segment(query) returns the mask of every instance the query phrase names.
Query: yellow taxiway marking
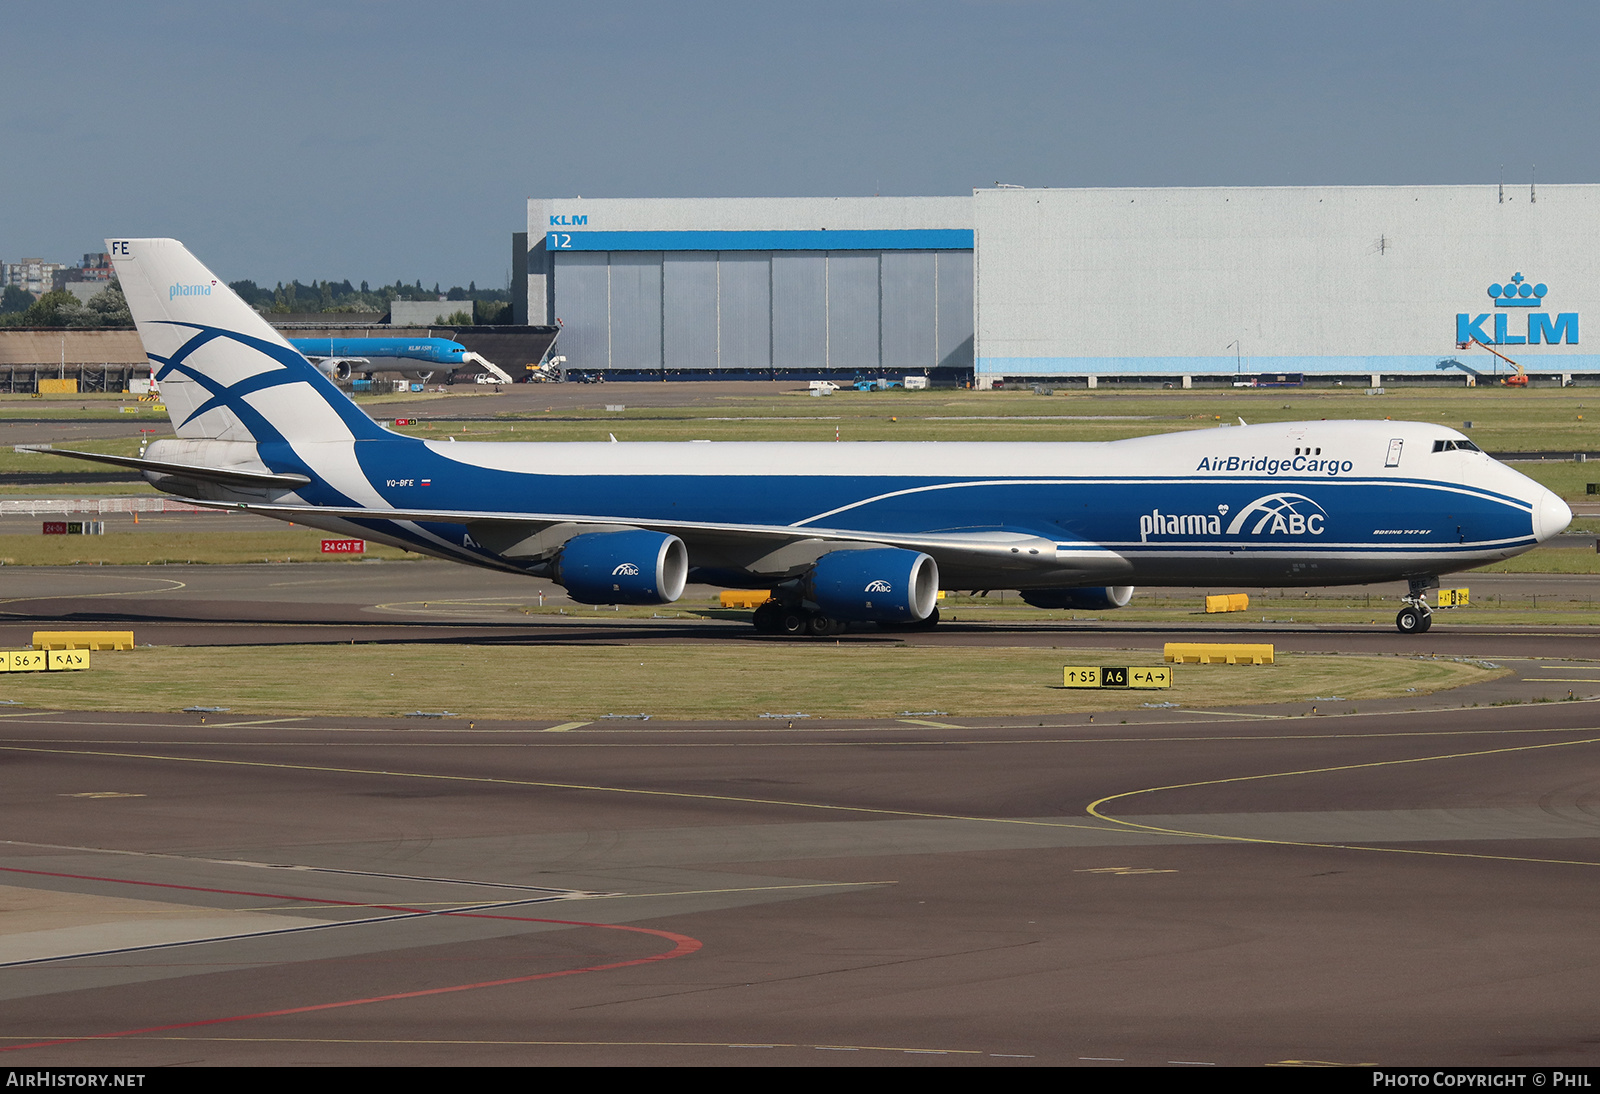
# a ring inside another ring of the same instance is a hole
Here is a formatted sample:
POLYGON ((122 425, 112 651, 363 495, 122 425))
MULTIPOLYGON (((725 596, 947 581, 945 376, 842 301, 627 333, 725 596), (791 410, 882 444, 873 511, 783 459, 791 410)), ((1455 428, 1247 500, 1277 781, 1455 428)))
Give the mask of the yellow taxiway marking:
POLYGON ((1526 677, 1521 678, 1522 682, 1566 682, 1596 684, 1600 683, 1600 679, 1592 678, 1531 678, 1526 677))
POLYGON ((110 791, 67 793, 57 795, 75 798, 105 799, 110 798, 141 798, 147 795, 140 793, 130 793, 110 791))
POLYGON ((1101 811, 1108 803, 1149 793, 1304 775, 1323 774, 1599 744, 1600 736, 1570 741, 1548 742, 1476 751, 1225 778, 1128 791, 1103 797, 1086 806, 1087 815, 1100 823, 981 816, 693 792, 498 777, 383 770, 277 762, 14 745, 0 745, 0 751, 152 760, 165 762, 434 781, 563 790, 687 800, 730 802, 830 813, 914 818, 1018 826, 1106 831, 1106 823, 1121 829, 1224 842, 1407 854, 1439 857, 1600 867, 1600 862, 1592 861, 1272 839, 1173 829, 1110 816, 1101 811))
POLYGON ((610 900, 729 894, 733 893, 869 887, 896 885, 895 881, 865 881, 861 882, 829 882, 737 887, 728 887, 694 890, 627 893, 623 892, 609 893, 584 893, 574 899, 601 899, 610 900))
POLYGON ((593 723, 586 721, 573 721, 549 727, 542 732, 564 732, 579 728, 593 723))
MULTIPOLYGON (((165 582, 169 586, 164 589, 137 589, 96 593, 50 594, 52 595, 15 597, 0 599, 0 604, 24 602, 29 602, 37 600, 112 597, 177 591, 188 586, 185 582, 174 579, 131 576, 127 575, 105 575, 118 576, 123 580, 156 582, 165 582)), ((90 573, 76 576, 103 576, 90 573)))
MULTIPOLYGON (((1174 735, 1171 731, 1184 726, 1185 722, 1165 721, 1129 725, 1133 731, 1146 725, 1164 732, 1103 737, 1005 737, 893 738, 880 742, 909 747, 942 747, 952 745, 1020 746, 1179 743, 1213 743, 1421 739, 1436 737, 1495 737, 1600 732, 1598 726, 1295 733, 1174 735)), ((769 726, 740 725, 722 730, 707 726, 631 728, 599 726, 596 732, 654 736, 722 734, 750 736, 743 741, 608 741, 587 736, 579 743, 544 746, 590 749, 765 749, 858 748, 864 742, 854 739, 810 740, 773 739, 769 726)), ((325 726, 312 724, 281 727, 294 733, 360 734, 384 739, 367 742, 301 740, 251 743, 251 748, 350 748, 359 744, 390 749, 524 748, 525 744, 495 741, 397 740, 394 727, 325 726)), ((66 715, 85 712, 42 711, 0 714, 0 718, 37 718, 41 723, 82 729, 107 728, 193 731, 195 723, 161 723, 120 721, 88 722, 66 715)), ((60 745, 238 746, 238 740, 121 740, 89 737, 59 740, 60 745)), ((1336 725, 1344 721, 1369 722, 1374 715, 1333 712, 1312 718, 1305 714, 1252 716, 1290 723, 1336 725)), ((844 735, 898 730, 892 722, 870 725, 805 727, 808 734, 844 735)), ((1014 732, 1020 729, 1100 729, 1100 723, 1038 726, 1001 726, 986 730, 956 727, 970 733, 1014 732)), ((411 733, 438 735, 469 733, 461 727, 407 726, 411 733)), ((1385 712, 1383 718, 1401 718, 1461 710, 1455 707, 1385 712)), ((475 733, 540 734, 550 730, 479 727, 475 733)), ((1594 704, 1600 698, 1582 697, 1562 703, 1594 704)), ((11 743, 33 741, 26 737, 0 737, 0 741, 11 743)), ((1189 725, 1208 726, 1217 723, 1197 720, 1189 725)))
POLYGON ((148 760, 176 763, 376 777, 589 792, 686 800, 728 802, 833 813, 918 818, 1039 827, 1082 829, 1105 832, 1104 824, 1013 818, 1000 818, 899 809, 751 797, 736 795, 484 776, 386 770, 280 762, 81 749, 50 748, 34 746, 0 745, 0 751, 55 755, 69 755, 148 760))
POLYGON ((1266 845, 1361 851, 1481 860, 1588 866, 1600 866, 1600 862, 1434 850, 1402 847, 1333 843, 1240 836, 1173 829, 1108 815, 1101 811, 1110 802, 1158 792, 1300 776, 1328 774, 1529 752, 1546 749, 1600 744, 1600 738, 1588 738, 1573 741, 1549 742, 1467 752, 1462 752, 1222 778, 1134 790, 1102 797, 1085 808, 1090 816, 1134 830, 1230 842, 1266 845))
MULTIPOLYGON (((503 1039, 387 1038, 300 1038, 172 1036, 125 1036, 119 1041, 214 1042, 272 1044, 429 1045, 567 1047, 615 1048, 620 1047, 666 1048, 794 1049, 883 1052, 918 1054, 982 1055, 982 1050, 948 1048, 926 1048, 895 1046, 754 1042, 520 1040, 503 1039)), ((11 1036, 0 1038, 0 1042, 35 1039, 11 1036)))
POLYGON ((959 729, 965 730, 972 728, 946 723, 910 718, 901 718, 896 720, 906 724, 932 727, 936 728, 959 729))
POLYGON ((304 721, 308 716, 298 716, 294 717, 284 717, 220 723, 212 723, 212 728, 227 728, 288 722, 295 721, 304 721))

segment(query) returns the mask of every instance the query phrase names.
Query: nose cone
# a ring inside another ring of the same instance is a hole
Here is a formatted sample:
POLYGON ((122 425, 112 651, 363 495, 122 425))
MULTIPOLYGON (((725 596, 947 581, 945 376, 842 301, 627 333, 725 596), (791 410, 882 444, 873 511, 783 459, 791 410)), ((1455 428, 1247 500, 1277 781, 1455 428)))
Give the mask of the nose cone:
POLYGON ((1542 490, 1533 503, 1532 522, 1533 534, 1538 541, 1542 542, 1563 532, 1571 522, 1572 512, 1569 506, 1559 497, 1549 490, 1542 490))

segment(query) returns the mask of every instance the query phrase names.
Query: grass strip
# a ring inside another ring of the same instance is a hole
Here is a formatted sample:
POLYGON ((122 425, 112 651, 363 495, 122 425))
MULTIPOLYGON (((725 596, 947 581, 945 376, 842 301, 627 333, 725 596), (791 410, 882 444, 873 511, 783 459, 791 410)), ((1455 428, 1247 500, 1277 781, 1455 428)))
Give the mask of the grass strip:
POLYGON ((95 654, 88 672, 0 675, 0 696, 33 706, 94 710, 175 711, 190 705, 228 707, 229 715, 388 716, 443 709, 473 719, 598 719, 608 714, 648 714, 655 718, 738 719, 799 712, 816 717, 958 717, 1025 716, 1131 708, 1150 701, 1194 707, 1417 695, 1491 679, 1508 672, 1476 663, 1376 656, 1286 655, 1275 666, 1177 665, 1173 689, 1161 691, 1070 691, 1061 687, 1063 665, 1158 665, 1163 661, 1159 643, 1145 649, 929 648, 882 642, 778 642, 633 646, 324 645, 268 647, 163 647, 95 654))

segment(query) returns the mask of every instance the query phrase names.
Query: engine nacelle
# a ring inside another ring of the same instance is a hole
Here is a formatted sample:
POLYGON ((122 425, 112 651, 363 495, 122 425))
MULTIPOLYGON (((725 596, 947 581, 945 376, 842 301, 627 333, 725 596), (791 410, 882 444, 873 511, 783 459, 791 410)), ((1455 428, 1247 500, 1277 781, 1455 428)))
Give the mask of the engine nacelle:
POLYGON ((675 601, 684 591, 688 569, 687 550, 681 538, 668 534, 643 530, 581 534, 565 542, 555 562, 554 580, 565 587, 572 600, 588 604, 660 604, 675 601))
POLYGON ((840 621, 917 622, 928 618, 936 607, 939 582, 937 563, 927 554, 896 547, 832 551, 818 559, 808 578, 807 594, 829 616, 840 621))
POLYGON ((1037 608, 1052 609, 1108 610, 1127 606, 1135 589, 1131 586, 1034 590, 1024 590, 1020 593, 1025 602, 1037 608))
POLYGON ((356 367, 367 367, 369 363, 361 359, 337 358, 308 358, 317 369, 336 381, 342 382, 350 380, 356 367))

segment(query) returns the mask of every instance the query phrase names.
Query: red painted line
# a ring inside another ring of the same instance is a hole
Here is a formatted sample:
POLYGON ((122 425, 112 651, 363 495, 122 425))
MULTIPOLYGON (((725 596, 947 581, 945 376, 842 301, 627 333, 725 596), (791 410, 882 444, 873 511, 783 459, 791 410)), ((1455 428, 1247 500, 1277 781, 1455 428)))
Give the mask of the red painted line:
POLYGON ((141 1035, 430 996, 509 985, 648 964, 686 956, 700 950, 703 944, 695 938, 669 931, 625 925, 481 913, 441 911, 269 893, 212 888, 105 877, 0 867, 0 872, 26 874, 180 890, 324 904, 378 908, 419 914, 493 919, 612 930, 657 936, 673 943, 673 948, 650 956, 592 966, 536 974, 259 1012, 0 1047, 0 1053, 141 1035))

